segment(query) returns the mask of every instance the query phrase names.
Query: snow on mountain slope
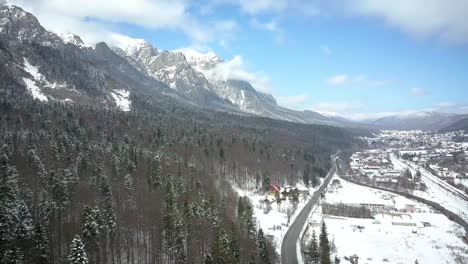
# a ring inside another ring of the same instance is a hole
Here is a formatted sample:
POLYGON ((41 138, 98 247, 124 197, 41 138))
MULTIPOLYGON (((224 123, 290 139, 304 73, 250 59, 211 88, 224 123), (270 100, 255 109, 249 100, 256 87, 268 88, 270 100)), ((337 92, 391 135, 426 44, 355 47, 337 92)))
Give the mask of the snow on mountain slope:
POLYGON ((130 111, 131 101, 129 98, 130 96, 130 92, 125 90, 113 90, 111 94, 114 99, 116 104, 119 109, 125 112, 126 112, 130 111))
POLYGON ((81 38, 77 35, 73 34, 69 34, 59 33, 58 36, 62 39, 64 43, 68 44, 68 43, 72 44, 81 48, 94 48, 94 45, 85 44, 81 38))
POLYGON ((164 83, 174 90, 181 94, 185 99, 199 106, 226 110, 227 109, 234 110, 232 105, 227 104, 223 99, 219 97, 213 92, 213 88, 211 84, 201 72, 195 70, 186 59, 185 55, 180 52, 161 51, 146 41, 137 39, 138 40, 128 41, 123 49, 115 48, 116 52, 127 60, 128 62, 147 75, 155 79, 164 83))
POLYGON ((173 52, 178 53, 182 53, 185 57, 189 64, 197 71, 202 73, 207 70, 211 68, 215 65, 223 61, 223 60, 214 53, 213 52, 203 53, 202 53, 190 48, 185 48, 183 49, 176 50, 173 52))
POLYGON ((28 60, 24 57, 24 70, 29 73, 32 77, 32 79, 28 78, 23 78, 24 83, 25 81, 26 87, 31 94, 34 99, 37 99, 41 101, 48 101, 48 100, 47 96, 43 94, 41 90, 36 84, 37 80, 38 81, 46 80, 45 79, 41 73, 40 75, 38 68, 30 64, 28 60))

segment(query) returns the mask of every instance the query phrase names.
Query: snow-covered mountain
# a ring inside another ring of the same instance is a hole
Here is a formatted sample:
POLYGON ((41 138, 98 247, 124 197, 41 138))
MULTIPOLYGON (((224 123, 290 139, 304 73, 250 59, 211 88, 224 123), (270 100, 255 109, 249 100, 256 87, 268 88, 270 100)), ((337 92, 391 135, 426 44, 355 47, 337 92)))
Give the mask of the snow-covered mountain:
POLYGON ((217 67, 225 61, 213 52, 203 53, 188 48, 171 51, 161 51, 149 43, 142 40, 135 40, 123 48, 115 48, 116 52, 127 59, 130 63, 149 76, 163 82, 173 89, 193 100, 198 104, 207 107, 220 99, 226 104, 226 110, 233 108, 244 113, 258 115, 278 119, 306 123, 315 123, 338 124, 337 120, 325 117, 317 113, 309 111, 296 111, 279 106, 272 95, 260 92, 246 80, 229 78, 226 74, 219 74, 217 67), (208 103, 206 98, 212 98, 208 103))
POLYGON ((448 126, 441 129, 440 132, 444 132, 457 131, 461 130, 468 131, 468 114, 466 114, 458 120, 448 126))
POLYGON ((105 43, 98 43, 94 45, 85 45, 78 36, 68 35, 58 35, 44 29, 33 15, 18 7, 4 4, 0 6, 0 79, 1 83, 0 92, 3 96, 14 96, 17 100, 32 98, 42 101, 72 103, 99 106, 106 108, 117 107, 125 111, 133 109, 132 98, 140 94, 142 98, 181 98, 178 94, 171 91, 169 87, 153 78, 147 77, 124 59, 111 50, 105 43))
POLYGON ((421 130, 435 131, 448 126, 461 119, 464 115, 460 115, 448 113, 444 113, 432 111, 413 111, 411 112, 404 112, 392 115, 375 120, 371 124, 377 127, 385 129, 406 130, 412 130, 416 129, 421 130))
POLYGON ((217 67, 225 62, 213 52, 201 53, 191 49, 184 49, 173 51, 162 51, 141 38, 128 41, 124 47, 112 48, 103 42, 92 45, 85 44, 80 37, 72 34, 59 35, 44 29, 33 15, 18 7, 7 5, 0 5, 0 78, 4 84, 0 89, 0 93, 25 95, 42 101, 86 104, 108 108, 115 107, 128 111, 134 108, 134 101, 172 101, 196 107, 249 115, 255 115, 294 122, 342 125, 346 123, 311 111, 296 111, 279 106, 272 95, 260 92, 247 81, 239 78, 231 78, 227 75, 218 74, 217 67))
POLYGON ((185 48, 183 49, 179 49, 174 51, 175 53, 179 53, 183 54, 188 62, 195 70, 199 72, 203 72, 213 68, 213 67, 219 63, 223 62, 224 61, 213 52, 203 53, 202 53, 190 48, 185 48))
POLYGON ((174 90, 181 94, 185 99, 203 107, 230 110, 237 110, 234 106, 228 104, 214 93, 211 85, 202 73, 197 71, 192 67, 183 54, 179 52, 161 51, 146 41, 141 39, 136 39, 123 48, 114 48, 115 52, 125 58, 131 64, 148 76, 160 81, 164 83, 174 90))

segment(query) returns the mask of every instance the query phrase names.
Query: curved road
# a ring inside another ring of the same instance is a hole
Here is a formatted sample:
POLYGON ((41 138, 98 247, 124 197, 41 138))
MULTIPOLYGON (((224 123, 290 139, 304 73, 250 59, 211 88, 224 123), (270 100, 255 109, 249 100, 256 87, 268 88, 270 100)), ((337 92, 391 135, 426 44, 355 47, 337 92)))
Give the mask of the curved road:
POLYGON ((281 264, 298 264, 297 247, 297 243, 300 237, 302 229, 307 222, 309 216, 311 211, 320 198, 322 194, 331 180, 336 170, 336 157, 332 155, 332 168, 329 172, 325 179, 325 180, 318 190, 314 192, 312 197, 307 204, 302 210, 295 220, 289 228, 284 237, 281 247, 281 264))

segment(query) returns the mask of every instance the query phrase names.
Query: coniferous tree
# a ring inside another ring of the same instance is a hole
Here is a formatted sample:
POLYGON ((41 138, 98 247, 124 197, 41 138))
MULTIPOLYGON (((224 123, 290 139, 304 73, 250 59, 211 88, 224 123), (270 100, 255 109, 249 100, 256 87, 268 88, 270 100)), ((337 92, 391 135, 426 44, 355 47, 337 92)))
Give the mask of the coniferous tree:
POLYGON ((313 173, 311 177, 311 183, 313 188, 314 186, 314 188, 318 186, 320 184, 320 180, 317 176, 317 174, 313 173))
POLYGON ((310 165, 307 163, 304 169, 303 174, 303 182, 308 188, 310 181, 310 165))
POLYGON ((160 190, 163 184, 161 172, 161 167, 160 162, 161 164, 160 158, 159 156, 155 156, 152 161, 150 175, 151 185, 154 190, 160 190))
POLYGON ((230 263, 231 263, 235 264, 240 263, 241 256, 240 255, 240 249, 239 242, 238 242, 236 230, 234 224, 232 224, 231 233, 229 239, 229 246, 230 254, 229 252, 230 259, 230 263))
POLYGON ((18 206, 17 210, 18 214, 18 221, 16 231, 16 243, 22 252, 26 254, 30 254, 33 246, 31 239, 33 236, 33 221, 28 207, 23 200, 20 200, 18 206))
POLYGON ((16 169, 9 164, 9 156, 8 152, 9 148, 4 145, 2 148, 0 160, 0 263, 16 263, 17 261, 21 261, 21 255, 16 246, 16 243, 19 219, 17 202, 18 204, 18 193, 16 169))
POLYGON ((186 239, 185 230, 182 217, 178 214, 174 217, 176 217, 175 228, 174 226, 175 238, 174 244, 175 262, 177 264, 182 264, 186 263, 187 257, 185 251, 185 241, 186 239))
POLYGON ((217 225, 216 225, 214 229, 214 231, 213 236, 214 234, 213 241, 211 247, 211 256, 213 260, 213 263, 228 263, 229 257, 230 257, 229 246, 229 242, 226 233, 223 228, 217 225))
POLYGON ((311 264, 320 264, 320 251, 319 251, 317 238, 315 230, 313 230, 312 235, 312 237, 309 245, 308 246, 308 250, 307 255, 308 259, 311 264))
POLYGON ((248 234, 250 236, 253 238, 255 237, 256 231, 256 225, 252 206, 247 202, 248 203, 244 204, 244 209, 241 218, 241 223, 244 227, 248 234))
POLYGON ((271 262, 271 258, 270 253, 267 246, 267 242, 262 229, 259 229, 257 237, 258 252, 260 261, 261 264, 270 264, 271 262))
POLYGON ((321 232, 319 237, 320 257, 320 264, 329 264, 331 263, 330 252, 330 245, 329 243, 327 230, 325 222, 322 223, 321 232))
POLYGON ((204 257, 203 264, 214 264, 213 259, 210 254, 208 254, 204 257))
POLYGON ((270 175, 268 171, 266 171, 263 175, 262 182, 262 186, 264 191, 267 191, 271 184, 271 182, 270 175))
POLYGON ((42 226, 38 223, 37 223, 34 228, 34 232, 33 241, 34 245, 33 258, 33 262, 39 264, 43 264, 48 263, 48 241, 46 235, 42 226))
POLYGON ((70 248, 70 254, 68 257, 69 262, 72 264, 86 264, 89 262, 85 249, 84 244, 83 244, 79 235, 76 235, 72 241, 70 248))
POLYGON ((92 208, 86 205, 83 211, 82 222, 83 220, 82 227, 82 231, 85 244, 86 248, 90 255, 91 261, 97 263, 99 262, 100 248, 100 244, 99 240, 103 230, 104 226, 101 218, 101 214, 99 208, 95 207, 92 208))

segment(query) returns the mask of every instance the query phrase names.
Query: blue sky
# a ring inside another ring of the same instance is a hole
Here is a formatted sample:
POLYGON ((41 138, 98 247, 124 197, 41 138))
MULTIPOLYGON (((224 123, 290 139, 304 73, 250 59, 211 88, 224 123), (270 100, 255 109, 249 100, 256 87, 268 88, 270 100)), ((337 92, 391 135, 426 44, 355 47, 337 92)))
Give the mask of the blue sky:
POLYGON ((468 20, 464 18, 468 12, 468 0, 453 0, 449 3, 443 0, 383 0, 379 1, 365 0, 291 0, 209 0, 200 1, 178 0, 105 0, 99 1, 83 0, 78 3, 62 0, 15 0, 10 2, 20 5, 37 15, 45 27, 55 31, 79 33, 88 42, 99 41, 115 42, 115 35, 147 39, 158 48, 170 50, 186 47, 191 47, 200 51, 213 51, 227 61, 236 59, 238 68, 249 73, 252 83, 257 84, 257 89, 273 94, 281 105, 300 110, 307 109, 357 118, 413 110, 434 110, 448 112, 468 113, 468 20))

